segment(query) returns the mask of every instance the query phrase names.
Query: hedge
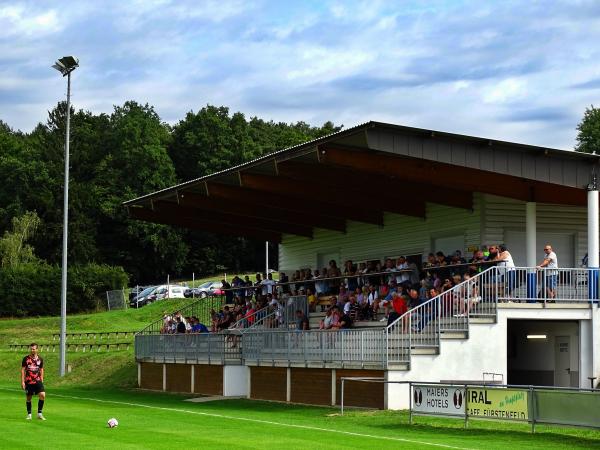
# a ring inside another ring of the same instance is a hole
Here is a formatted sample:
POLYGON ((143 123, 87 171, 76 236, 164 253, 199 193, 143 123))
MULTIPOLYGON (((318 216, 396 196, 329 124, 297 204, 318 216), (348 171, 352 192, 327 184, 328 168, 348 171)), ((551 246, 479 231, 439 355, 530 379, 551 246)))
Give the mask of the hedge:
MULTIPOLYGON (((28 264, 15 267, 0 269, 0 316, 8 316, 12 317, 60 315, 60 307, 61 268, 57 266, 45 264, 28 264)), ((84 312, 96 309, 106 290, 119 289, 128 284, 128 276, 122 267, 114 267, 106 265, 89 264, 70 267, 68 273, 67 302, 67 313, 73 313, 84 312)))

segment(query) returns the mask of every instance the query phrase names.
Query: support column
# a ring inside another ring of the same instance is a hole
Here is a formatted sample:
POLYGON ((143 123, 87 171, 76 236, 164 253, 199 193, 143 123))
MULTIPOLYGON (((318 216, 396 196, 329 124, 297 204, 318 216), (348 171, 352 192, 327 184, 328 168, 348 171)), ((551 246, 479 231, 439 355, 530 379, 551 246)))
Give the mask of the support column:
MULTIPOLYGON (((536 239, 537 232, 536 215, 536 202, 526 202, 526 265, 530 268, 535 268, 537 264, 536 257, 537 242, 536 239)), ((530 269, 527 274, 527 298, 534 301, 537 297, 537 275, 535 269, 530 269)))
POLYGON ((588 207, 587 216, 588 257, 588 291, 590 302, 597 302, 598 298, 598 278, 599 256, 600 249, 599 246, 599 219, 599 194, 595 175, 594 175, 587 194, 588 207))

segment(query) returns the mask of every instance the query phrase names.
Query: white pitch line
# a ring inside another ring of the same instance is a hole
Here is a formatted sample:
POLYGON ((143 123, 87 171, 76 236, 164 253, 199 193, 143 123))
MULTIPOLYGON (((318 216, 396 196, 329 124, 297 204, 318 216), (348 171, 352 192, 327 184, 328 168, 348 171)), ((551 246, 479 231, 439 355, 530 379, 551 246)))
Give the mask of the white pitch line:
MULTIPOLYGON (((111 400, 105 400, 93 398, 74 396, 52 393, 50 397, 56 397, 90 401, 102 403, 122 405, 143 408, 197 415, 256 423, 315 431, 340 434, 345 435, 359 437, 424 445, 443 448, 461 450, 476 450, 465 447, 459 447, 446 444, 429 442, 396 437, 381 436, 354 432, 316 427, 307 425, 291 424, 251 418, 231 416, 219 414, 175 408, 162 407, 137 403, 126 402, 111 400)), ((0 390, 16 392, 23 392, 20 390, 0 387, 0 390)))

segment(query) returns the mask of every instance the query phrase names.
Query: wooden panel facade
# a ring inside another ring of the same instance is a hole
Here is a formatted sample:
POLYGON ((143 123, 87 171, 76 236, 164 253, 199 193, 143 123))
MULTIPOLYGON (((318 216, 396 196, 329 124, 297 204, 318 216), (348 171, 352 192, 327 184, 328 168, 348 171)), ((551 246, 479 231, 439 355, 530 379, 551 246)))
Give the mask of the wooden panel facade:
POLYGON ((144 389, 158 390, 162 391, 163 387, 163 364, 157 363, 149 363, 141 362, 141 370, 140 387, 144 389))
MULTIPOLYGON (((374 383, 354 381, 344 381, 344 406, 350 406, 384 409, 384 383, 374 383)), ((341 391, 341 377, 384 377, 384 371, 364 370, 345 370, 336 370, 336 403, 340 405, 341 391)))
POLYGON ((282 401, 286 401, 287 397, 287 369, 276 367, 251 367, 250 372, 251 382, 250 397, 256 399, 282 401))
POLYGON ((194 392, 197 393, 207 395, 223 395, 223 366, 217 365, 195 365, 194 382, 194 392))
POLYGON ((325 369, 291 368, 291 402, 322 405, 331 405, 332 375, 332 370, 325 369))
POLYGON ((191 365, 185 364, 166 364, 166 390, 170 392, 191 392, 191 365))

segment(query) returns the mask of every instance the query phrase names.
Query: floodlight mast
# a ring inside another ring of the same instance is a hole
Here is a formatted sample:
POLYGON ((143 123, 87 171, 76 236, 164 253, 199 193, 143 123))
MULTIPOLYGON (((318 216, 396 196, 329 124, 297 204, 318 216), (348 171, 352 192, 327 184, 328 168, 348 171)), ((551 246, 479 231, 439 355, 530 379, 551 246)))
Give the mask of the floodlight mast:
POLYGON ((70 121, 70 101, 71 73, 78 67, 79 63, 78 59, 72 56, 65 56, 57 61, 52 67, 59 71, 62 75, 67 77, 67 94, 66 117, 65 147, 64 186, 63 217, 62 267, 61 290, 61 309, 60 344, 59 377, 65 376, 66 362, 66 313, 67 279, 68 217, 69 166, 70 121))

